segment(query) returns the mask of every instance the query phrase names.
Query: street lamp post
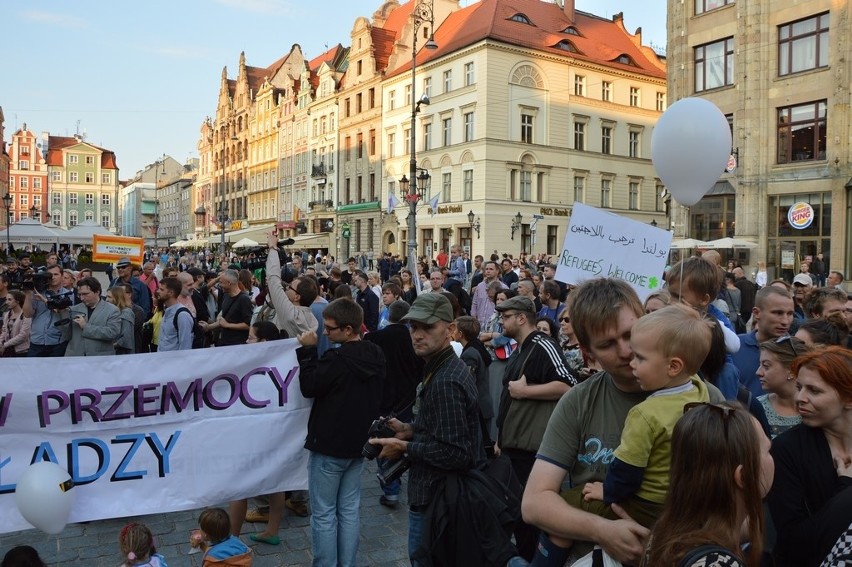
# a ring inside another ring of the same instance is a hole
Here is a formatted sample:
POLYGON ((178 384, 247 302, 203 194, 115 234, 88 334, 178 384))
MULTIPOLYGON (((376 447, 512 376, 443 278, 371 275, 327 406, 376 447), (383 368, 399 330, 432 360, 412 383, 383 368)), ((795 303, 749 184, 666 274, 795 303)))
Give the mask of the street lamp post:
POLYGON ((411 95, 412 109, 410 122, 409 141, 410 153, 409 174, 410 178, 408 192, 405 197, 409 204, 409 214, 407 219, 408 239, 408 266, 413 278, 417 275, 416 264, 417 248, 416 229, 416 214, 417 204, 421 197, 417 187, 417 175, 418 169, 416 159, 416 135, 415 131, 416 121, 416 116, 421 104, 429 104, 429 97, 424 93, 419 100, 415 98, 416 86, 416 68, 417 38, 418 32, 424 23, 429 25, 429 38, 425 45, 425 49, 434 50, 438 47, 433 38, 434 18, 434 5, 433 0, 419 0, 412 11, 413 25, 411 82, 411 95))
POLYGON ((7 223, 6 230, 6 241, 7 239, 6 257, 8 258, 11 253, 10 231, 11 227, 11 207, 12 197, 7 190, 7 194, 2 197, 2 198, 6 212, 6 219, 7 223))

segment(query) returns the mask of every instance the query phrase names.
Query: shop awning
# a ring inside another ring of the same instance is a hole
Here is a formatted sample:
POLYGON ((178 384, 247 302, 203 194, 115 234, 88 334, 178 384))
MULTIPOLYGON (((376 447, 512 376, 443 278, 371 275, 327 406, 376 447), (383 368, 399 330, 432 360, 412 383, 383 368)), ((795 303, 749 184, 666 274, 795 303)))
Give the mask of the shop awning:
POLYGON ((714 185, 704 196, 731 194, 732 195, 736 193, 735 189, 728 180, 718 180, 714 185))
POLYGON ((380 201, 370 201, 370 202, 342 205, 337 208, 337 213, 339 214, 356 213, 361 212, 380 211, 380 201))
POLYGON ((329 233, 320 233, 318 234, 310 234, 300 235, 293 238, 295 247, 304 248, 330 248, 330 242, 329 233))
MULTIPOLYGON (((243 229, 231 231, 226 231, 225 236, 226 243, 235 243, 244 238, 247 238, 262 243, 266 243, 266 233, 276 226, 273 222, 269 224, 258 225, 243 229)), ((213 235, 207 240, 211 244, 216 244, 221 242, 221 235, 213 235)))

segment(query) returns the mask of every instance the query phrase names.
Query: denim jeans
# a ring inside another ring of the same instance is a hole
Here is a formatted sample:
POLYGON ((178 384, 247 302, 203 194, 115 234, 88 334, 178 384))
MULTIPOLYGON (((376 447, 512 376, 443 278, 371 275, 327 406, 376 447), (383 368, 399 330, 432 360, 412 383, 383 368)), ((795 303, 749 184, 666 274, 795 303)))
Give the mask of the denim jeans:
POLYGON ((330 457, 316 452, 310 452, 308 473, 309 477, 309 494, 312 514, 310 522, 312 537, 313 565, 319 567, 331 566, 355 567, 356 559, 359 539, 360 480, 363 458, 350 459, 330 457))
POLYGON ((414 556, 415 553, 419 547, 422 539, 423 525, 426 513, 409 510, 409 523, 408 546, 408 552, 412 567, 417 567, 419 564, 415 561, 414 556))
MULTIPOLYGON (((386 484, 380 483, 382 489, 385 496, 389 497, 393 500, 397 500, 401 490, 401 480, 398 479, 386 484)), ((381 470, 383 470, 399 461, 390 459, 376 458, 377 467, 381 470)))

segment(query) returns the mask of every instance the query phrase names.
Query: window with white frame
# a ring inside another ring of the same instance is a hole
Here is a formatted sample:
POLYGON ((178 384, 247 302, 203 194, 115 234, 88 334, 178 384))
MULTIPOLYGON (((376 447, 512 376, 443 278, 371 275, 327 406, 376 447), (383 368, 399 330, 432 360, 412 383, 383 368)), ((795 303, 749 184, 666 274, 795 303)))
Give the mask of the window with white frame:
POLYGON ((631 210, 639 210, 640 206, 640 185, 638 181, 630 181, 628 188, 628 208, 631 210))
POLYGON ((656 92, 656 110, 663 113, 666 109, 666 94, 662 92, 656 92))
POLYGON ((664 195, 665 187, 664 185, 658 183, 655 187, 655 210, 658 212, 665 212, 665 203, 663 195, 664 195))
POLYGON ((69 214, 69 226, 76 226, 78 223, 78 212, 76 211, 71 211, 69 214))
POLYGON ((40 195, 33 195, 33 205, 37 207, 41 207, 42 203, 42 196, 40 195))
POLYGON ((449 171, 442 174, 442 191, 440 200, 443 202, 448 202, 451 200, 452 182, 452 175, 449 171))
POLYGON ((111 199, 109 194, 103 193, 105 194, 101 194, 101 205, 104 206, 110 206, 111 203, 111 199))
POLYGON ((95 160, 94 161, 94 156, 90 155, 86 155, 85 158, 85 163, 88 165, 93 165, 95 160))
POLYGON ((782 76, 827 66, 829 53, 829 13, 825 12, 802 20, 779 26, 778 31, 779 42, 778 57, 779 75, 782 76))
POLYGON ((469 201, 473 200, 473 169, 465 169, 463 172, 463 201, 469 201))
POLYGON ((62 172, 60 171, 52 171, 51 174, 51 178, 53 181, 60 182, 62 181, 62 172))
POLYGON ((574 198, 574 202, 584 203, 585 195, 585 182, 586 180, 584 176, 574 176, 573 180, 574 198))
POLYGON ((586 130, 586 123, 581 121, 574 121, 574 149, 577 150, 582 151, 586 150, 586 140, 585 136, 586 130))
POLYGON ((423 150, 426 151, 430 150, 432 147, 432 122, 428 122, 423 124, 423 150))
POLYGON ((465 86, 469 86, 473 85, 475 81, 474 72, 474 62, 469 62, 464 65, 465 79, 465 86))
POLYGON ((91 184, 95 183, 95 174, 92 172, 86 172, 85 175, 85 182, 91 184))
POLYGON ((611 193, 612 179, 601 179, 601 195, 600 206, 608 209, 611 205, 611 193))
POLYGON ((109 212, 102 212, 101 215, 101 225, 105 228, 109 229, 110 227, 110 221, 111 217, 109 212))
POLYGON ((451 116, 442 120, 442 145, 447 146, 451 145, 452 120, 451 116))
POLYGON ((431 98, 432 94, 432 81, 431 77, 425 77, 423 80, 423 92, 427 97, 431 98))
POLYGON ((629 133, 628 143, 629 157, 636 158, 640 157, 641 136, 641 132, 636 130, 631 130, 629 133))
POLYGON ((532 195, 532 172, 528 171, 520 171, 520 199, 527 202, 531 201, 532 195))
POLYGON ((603 81, 601 85, 601 96, 602 100, 607 102, 611 102, 612 98, 612 83, 609 81, 603 81))
POLYGON ((395 157, 396 148, 395 147, 395 133, 390 131, 387 135, 388 153, 388 157, 391 158, 395 157))
POLYGON ((534 137, 534 116, 528 112, 521 112, 521 131, 520 129, 521 136, 521 142, 530 144, 533 143, 534 137))
POLYGON ((606 154, 612 154, 612 127, 608 125, 603 125, 601 128, 601 153, 606 154))
POLYGON ((55 191, 51 193, 52 197, 52 204, 59 205, 62 203, 62 196, 60 192, 55 191))
POLYGON ((585 96, 585 77, 581 75, 575 75, 574 80, 574 94, 577 96, 585 96))
POLYGON ((695 92, 701 92, 734 84, 734 40, 732 36, 715 42, 695 47, 694 52, 695 84, 695 92))
POLYGON ((61 225, 61 211, 57 210, 54 210, 51 215, 53 224, 57 225, 57 226, 61 225))
POLYGON ((36 189, 41 189, 42 187, 42 179, 39 177, 34 177, 33 180, 33 188, 36 189))
POLYGON ((464 123, 464 142, 471 142, 474 137, 474 112, 468 112, 463 115, 464 123))
POLYGON ((74 192, 68 194, 69 202, 70 205, 77 205, 78 203, 78 193, 74 192))
POLYGON ((24 170, 28 170, 29 168, 29 161, 27 160, 19 160, 19 169, 24 170))
POLYGON ((388 106, 389 110, 394 110, 395 108, 395 90, 391 90, 388 94, 388 106))
POLYGON ((92 193, 86 193, 85 196, 85 203, 86 205, 90 205, 94 204, 94 194, 92 193))
POLYGON ((28 207, 29 203, 28 196, 27 194, 20 194, 19 197, 19 201, 20 207, 24 208, 28 207))
POLYGON ((640 98, 640 89, 637 87, 630 87, 629 96, 629 102, 630 106, 635 107, 639 107, 641 103, 640 98))
POLYGON ((443 85, 444 93, 449 93, 452 89, 452 70, 447 70, 443 72, 443 85))
POLYGON ((411 133, 410 127, 403 130, 403 141, 404 149, 403 151, 404 155, 410 155, 411 151, 410 137, 411 133))
POLYGON ((404 94, 405 104, 409 107, 412 103, 412 86, 409 84, 404 86, 404 94))
POLYGON ((94 211, 90 210, 86 210, 84 215, 86 221, 93 221, 94 219, 94 211))
POLYGON ((78 182, 78 173, 76 172, 69 172, 69 181, 70 183, 74 183, 78 182))
POLYGON ((23 189, 28 189, 29 187, 29 178, 26 176, 21 176, 19 179, 20 188, 23 189))
POLYGON ((70 164, 78 164, 79 162, 79 156, 75 154, 71 154, 68 156, 68 160, 70 164))

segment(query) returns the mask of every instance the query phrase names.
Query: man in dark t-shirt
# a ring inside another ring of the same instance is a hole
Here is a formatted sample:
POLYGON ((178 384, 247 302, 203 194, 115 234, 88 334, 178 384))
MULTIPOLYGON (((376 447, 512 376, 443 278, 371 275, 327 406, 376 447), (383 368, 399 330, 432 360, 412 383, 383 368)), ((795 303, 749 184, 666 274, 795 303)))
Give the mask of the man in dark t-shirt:
POLYGON ((253 306, 250 296, 239 289, 237 271, 229 269, 222 272, 219 281, 223 295, 221 310, 215 322, 209 324, 203 321, 197 323, 208 332, 219 328, 220 332, 215 346, 226 346, 246 343, 248 336, 250 323, 253 312, 253 306))

